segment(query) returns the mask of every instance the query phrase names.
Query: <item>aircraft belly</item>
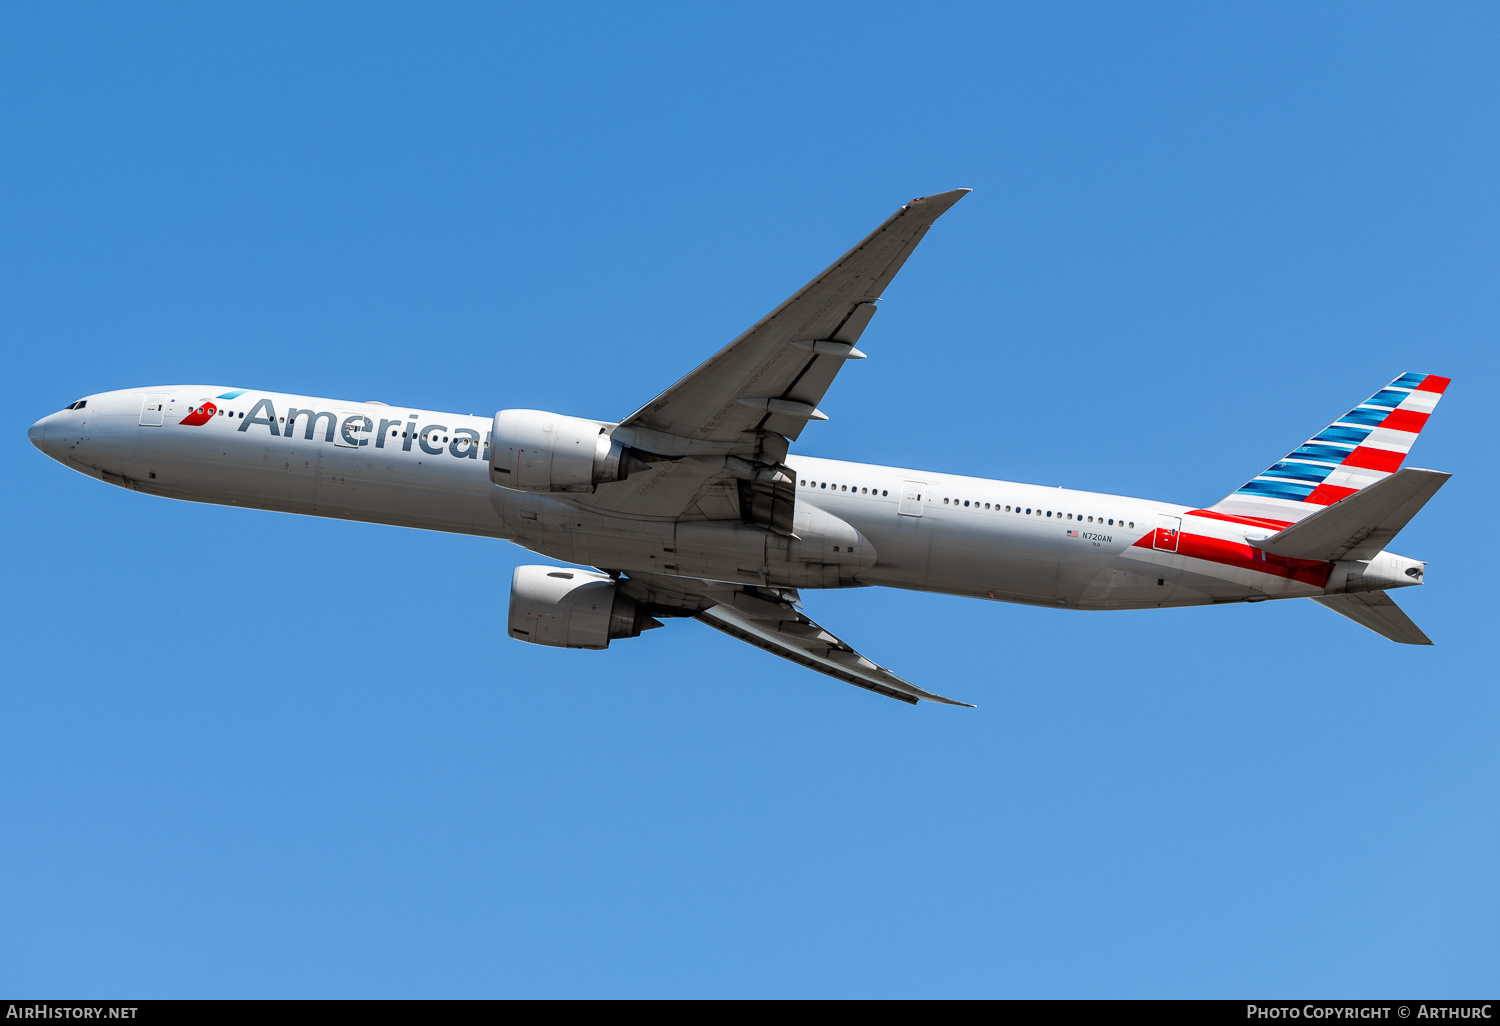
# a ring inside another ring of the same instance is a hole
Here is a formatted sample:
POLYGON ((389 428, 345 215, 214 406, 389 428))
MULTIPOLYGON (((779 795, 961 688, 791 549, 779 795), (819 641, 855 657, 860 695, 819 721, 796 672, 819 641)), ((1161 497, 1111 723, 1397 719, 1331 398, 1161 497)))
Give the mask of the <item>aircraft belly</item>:
POLYGON ((1161 550, 1134 546, 1122 553, 1116 565, 1132 576, 1142 577, 1154 584, 1156 580, 1165 581, 1157 588, 1174 586, 1190 589, 1205 596, 1207 601, 1220 602, 1300 597, 1324 594, 1322 586, 1268 572, 1161 550))
POLYGON ((602 568, 673 573, 664 567, 672 563, 674 523, 613 516, 585 510, 556 496, 499 487, 487 484, 487 504, 507 536, 531 550, 553 558, 602 568))
POLYGON ((1158 579, 1125 570, 1111 568, 1097 572, 1081 591, 1076 604, 1077 608, 1088 610, 1111 610, 1204 605, 1233 599, 1216 597, 1212 591, 1196 586, 1205 582, 1173 575, 1165 578, 1158 585, 1158 579))
POLYGON ((146 434, 132 424, 93 441, 87 465, 109 480, 143 492, 173 498, 428 529, 503 536, 500 521, 484 499, 492 487, 483 472, 467 465, 447 466, 430 461, 425 465, 379 449, 336 447, 321 439, 274 437, 247 438, 227 431, 212 436, 169 434, 148 427, 146 434))
POLYGON ((381 522, 439 530, 500 536, 504 534, 500 520, 482 498, 489 482, 443 482, 449 487, 385 480, 374 468, 327 468, 318 481, 318 501, 313 508, 305 511, 316 515, 381 522))
POLYGON ((851 529, 835 550, 821 545, 810 548, 814 537, 790 537, 736 520, 648 520, 602 513, 582 507, 575 499, 495 487, 490 499, 512 537, 524 546, 543 555, 607 569, 782 587, 827 588, 859 586, 858 573, 876 561, 872 547, 851 529))
POLYGON ((930 509, 921 517, 896 516, 893 510, 877 510, 874 516, 849 519, 873 541, 880 555, 877 565, 859 576, 861 580, 870 584, 1027 603, 1054 605, 1059 595, 1061 567, 1055 552, 1049 551, 1043 539, 1029 531, 1002 531, 994 521, 968 522, 963 516, 930 509))
POLYGON ((966 513, 929 509, 923 517, 880 516, 885 510, 848 518, 876 544, 880 562, 859 577, 864 583, 1030 604, 1094 610, 1190 605, 1239 600, 1250 594, 1240 583, 1173 571, 1158 586, 1155 568, 1124 564, 1120 558, 1129 547, 1119 542, 1090 540, 1080 531, 1070 535, 1067 524, 985 520, 974 523, 966 513))
POLYGON ((923 518, 896 515, 892 504, 887 516, 861 516, 848 510, 843 514, 830 504, 829 511, 852 525, 869 539, 877 554, 877 562, 872 569, 861 574, 861 579, 867 579, 873 574, 893 579, 912 580, 925 580, 931 575, 931 533, 923 530, 923 518))

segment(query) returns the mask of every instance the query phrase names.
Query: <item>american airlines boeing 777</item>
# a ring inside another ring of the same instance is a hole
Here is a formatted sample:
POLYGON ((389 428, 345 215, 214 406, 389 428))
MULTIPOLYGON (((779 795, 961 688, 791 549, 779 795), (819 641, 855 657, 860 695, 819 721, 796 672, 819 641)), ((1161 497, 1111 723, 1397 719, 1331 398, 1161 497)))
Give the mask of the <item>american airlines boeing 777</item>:
POLYGON ((886 288, 937 218, 967 194, 967 190, 915 199, 749 330, 643 407, 617 422, 525 409, 505 409, 488 418, 214 385, 155 386, 92 394, 32 425, 30 441, 65 466, 122 487, 158 496, 502 538, 570 566, 521 565, 513 574, 508 623, 510 637, 547 646, 598 649, 685 616, 808 668, 895 699, 962 704, 920 688, 867 658, 803 612, 802 590, 874 585, 1083 610, 1138 609, 1307 597, 1401 644, 1431 644, 1386 593, 1422 582, 1425 564, 1384 549, 1450 475, 1400 466, 1449 381, 1420 372, 1402 374, 1224 499, 1208 507, 791 455, 843 364, 865 357, 857 346, 886 288))

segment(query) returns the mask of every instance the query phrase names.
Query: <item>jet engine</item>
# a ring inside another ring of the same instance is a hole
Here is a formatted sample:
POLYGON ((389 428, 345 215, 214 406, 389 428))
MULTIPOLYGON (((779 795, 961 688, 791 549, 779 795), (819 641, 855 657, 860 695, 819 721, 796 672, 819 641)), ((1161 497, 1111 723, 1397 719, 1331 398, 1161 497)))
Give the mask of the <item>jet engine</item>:
POLYGON ((578 569, 537 565, 517 567, 513 576, 508 618, 508 633, 514 639, 554 647, 593 649, 607 649, 611 640, 638 636, 645 630, 663 626, 660 622, 647 614, 638 602, 619 592, 616 581, 606 574, 578 569))
POLYGON ((648 464, 610 437, 609 427, 599 422, 533 410, 502 410, 493 419, 490 467, 491 480, 500 486, 535 492, 592 492, 597 484, 621 480, 631 473, 648 468, 648 464))

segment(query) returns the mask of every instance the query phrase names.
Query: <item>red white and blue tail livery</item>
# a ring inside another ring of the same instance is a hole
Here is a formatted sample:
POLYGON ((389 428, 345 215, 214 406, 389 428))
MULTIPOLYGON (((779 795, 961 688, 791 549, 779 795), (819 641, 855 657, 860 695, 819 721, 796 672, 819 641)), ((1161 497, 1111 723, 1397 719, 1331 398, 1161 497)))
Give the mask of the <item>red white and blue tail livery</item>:
POLYGON ((1282 527, 1300 520, 1398 471, 1449 383, 1449 378, 1406 372, 1210 509, 1216 512, 1262 520, 1282 527))

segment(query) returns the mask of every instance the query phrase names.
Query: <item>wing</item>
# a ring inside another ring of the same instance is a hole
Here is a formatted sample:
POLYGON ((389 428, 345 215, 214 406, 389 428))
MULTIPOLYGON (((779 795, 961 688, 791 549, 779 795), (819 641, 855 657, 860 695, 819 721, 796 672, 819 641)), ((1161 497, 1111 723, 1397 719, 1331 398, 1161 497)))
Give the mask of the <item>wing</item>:
POLYGON ((746 587, 656 574, 634 574, 620 580, 620 589, 647 606, 655 615, 689 616, 742 641, 839 680, 913 705, 922 700, 943 704, 974 707, 921 689, 870 660, 796 608, 795 590, 746 587))
POLYGON ((643 428, 695 439, 736 442, 747 432, 769 430, 795 441, 808 419, 822 419, 814 411, 875 310, 874 304, 935 220, 970 190, 962 189, 911 201, 827 269, 713 357, 622 422, 622 426, 643 428), (835 343, 819 350, 816 342, 835 343))
POLYGON ((620 482, 600 486, 585 505, 632 515, 747 520, 788 534, 795 491, 784 462, 790 441, 796 440, 809 420, 826 419, 817 407, 844 362, 864 356, 853 346, 875 313, 875 303, 936 219, 971 190, 962 189, 913 200, 790 298, 692 372, 620 423, 611 434, 655 466, 620 482))

